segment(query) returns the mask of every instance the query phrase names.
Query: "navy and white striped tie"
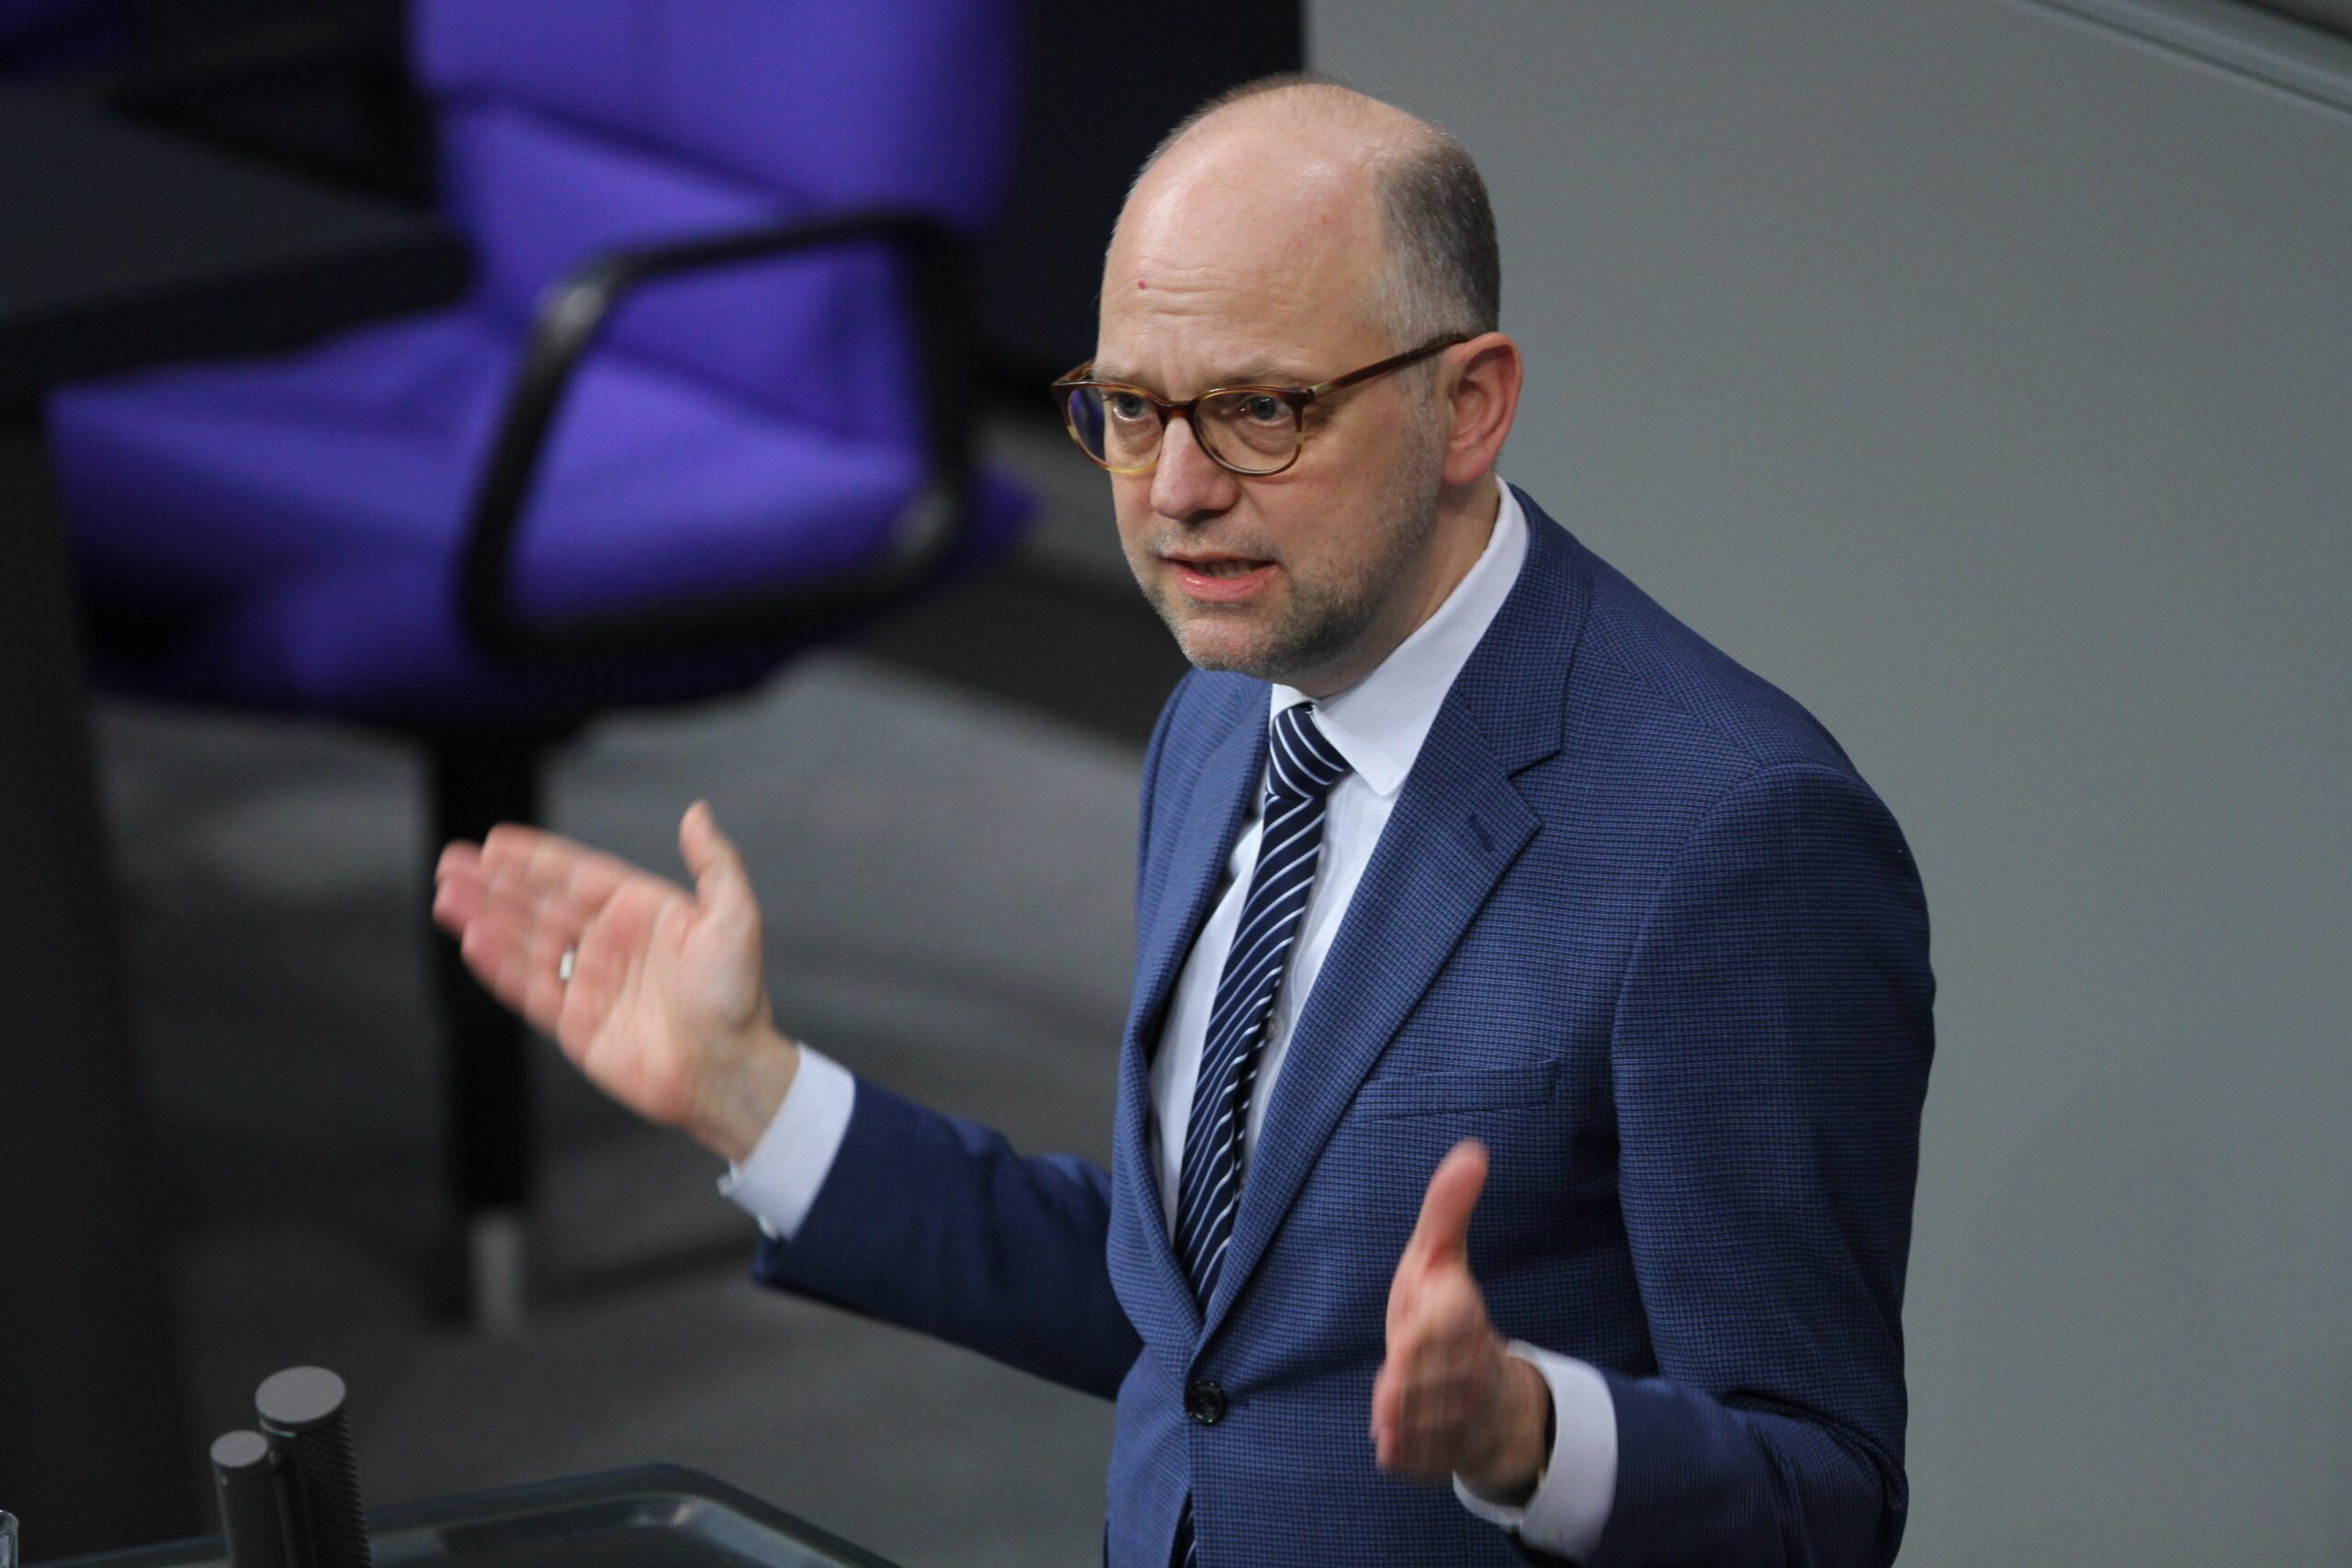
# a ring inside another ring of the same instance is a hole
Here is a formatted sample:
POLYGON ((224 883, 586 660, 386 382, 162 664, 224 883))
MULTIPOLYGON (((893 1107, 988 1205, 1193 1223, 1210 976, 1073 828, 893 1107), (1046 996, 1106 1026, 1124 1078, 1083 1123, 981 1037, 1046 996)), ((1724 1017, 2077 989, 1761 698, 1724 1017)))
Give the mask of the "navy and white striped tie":
MULTIPOLYGON (((1328 792, 1351 768, 1317 728, 1310 705, 1296 705, 1277 713, 1271 725, 1267 783, 1257 862, 1238 923, 1225 960, 1207 1026, 1183 1144, 1174 1241, 1196 1297, 1204 1306, 1216 1289, 1238 1208, 1243 1175, 1243 1133, 1272 1003, 1284 976, 1320 855, 1328 792)), ((1178 1529, 1174 1562, 1183 1568, 1198 1562, 1188 1499, 1178 1529)))

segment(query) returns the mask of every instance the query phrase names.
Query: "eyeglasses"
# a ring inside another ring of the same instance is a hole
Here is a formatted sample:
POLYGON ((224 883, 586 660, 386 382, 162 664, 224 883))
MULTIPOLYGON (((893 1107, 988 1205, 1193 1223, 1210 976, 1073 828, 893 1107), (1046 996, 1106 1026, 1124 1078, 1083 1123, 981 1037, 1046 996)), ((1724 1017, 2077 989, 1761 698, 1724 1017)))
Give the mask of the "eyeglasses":
POLYGON ((1115 474, 1148 472, 1158 461, 1168 420, 1178 415, 1187 419, 1203 451, 1216 464, 1237 474, 1258 477, 1280 473, 1295 464, 1304 446, 1307 406, 1338 391, 1404 367, 1469 339, 1457 333, 1311 387, 1245 385, 1212 389, 1185 402, 1168 402, 1140 386, 1090 379, 1091 360, 1051 385, 1072 438, 1092 461, 1115 474))

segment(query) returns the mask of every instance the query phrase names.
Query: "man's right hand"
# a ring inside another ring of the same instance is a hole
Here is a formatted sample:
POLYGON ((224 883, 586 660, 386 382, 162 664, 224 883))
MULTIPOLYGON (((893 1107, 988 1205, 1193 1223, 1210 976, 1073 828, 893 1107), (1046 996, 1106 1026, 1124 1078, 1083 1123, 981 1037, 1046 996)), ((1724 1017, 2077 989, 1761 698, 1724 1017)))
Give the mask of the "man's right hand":
POLYGON ((435 919, 458 940, 465 963, 493 995, 558 1043, 573 1064, 607 1094, 655 1123, 680 1127, 730 1161, 745 1159, 779 1108, 799 1065, 799 1046, 775 1030, 763 976, 761 917, 739 853, 718 831, 707 804, 697 802, 682 819, 679 844, 696 884, 692 891, 561 837, 526 827, 502 824, 480 846, 458 841, 445 848, 436 873, 435 919), (565 952, 573 953, 570 980, 560 978, 565 952))

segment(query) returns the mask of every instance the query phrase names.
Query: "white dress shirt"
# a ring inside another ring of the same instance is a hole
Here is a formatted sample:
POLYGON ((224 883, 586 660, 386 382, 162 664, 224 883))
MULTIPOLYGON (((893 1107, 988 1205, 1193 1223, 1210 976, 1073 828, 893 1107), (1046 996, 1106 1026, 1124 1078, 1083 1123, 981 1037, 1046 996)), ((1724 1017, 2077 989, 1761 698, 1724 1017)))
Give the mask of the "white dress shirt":
MULTIPOLYGON (((1437 611, 1355 686, 1317 704, 1317 726, 1351 766, 1329 795, 1320 858, 1287 970, 1274 998, 1244 1129, 1244 1154, 1258 1137, 1291 1033, 1441 703, 1516 581, 1527 550, 1527 519, 1515 495, 1506 487, 1482 555, 1437 611)), ((1464 1506, 1544 1551, 1580 1558, 1597 1545, 1613 1500, 1617 1457, 1613 1404, 1603 1378, 1581 1360, 1513 1342, 1511 1350, 1535 1366, 1552 1390, 1555 1438, 1544 1480, 1524 1508, 1493 1504, 1454 1483, 1464 1506)), ((1184 1136, 1206 1030, 1225 955, 1246 897, 1259 847, 1261 787, 1227 864, 1220 895, 1178 977, 1150 1068, 1150 1147, 1165 1222, 1173 1228, 1184 1136)), ((854 1102, 854 1077, 820 1052, 804 1047, 801 1067, 775 1119, 748 1158, 720 1181, 720 1190, 759 1219, 769 1235, 790 1238, 812 1205, 847 1130, 854 1102)), ((1268 714, 1312 699, 1292 688, 1275 685, 1268 714)))

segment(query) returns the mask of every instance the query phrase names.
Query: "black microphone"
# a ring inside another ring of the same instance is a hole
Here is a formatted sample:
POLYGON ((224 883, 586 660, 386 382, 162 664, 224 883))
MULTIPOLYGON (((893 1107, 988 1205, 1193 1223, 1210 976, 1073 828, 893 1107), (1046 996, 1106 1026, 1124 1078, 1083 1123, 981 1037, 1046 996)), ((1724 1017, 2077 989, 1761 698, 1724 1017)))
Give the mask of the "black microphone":
POLYGON ((291 1502, 286 1568, 371 1568, 371 1554, 349 1435, 345 1383, 335 1373, 317 1367, 298 1367, 279 1371, 261 1382, 254 1398, 262 1432, 291 1484, 283 1490, 291 1502))
POLYGON ((219 1438, 211 1447, 212 1468, 231 1568, 288 1568, 288 1489, 279 1473, 280 1462, 261 1433, 236 1429, 219 1438))

